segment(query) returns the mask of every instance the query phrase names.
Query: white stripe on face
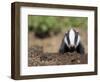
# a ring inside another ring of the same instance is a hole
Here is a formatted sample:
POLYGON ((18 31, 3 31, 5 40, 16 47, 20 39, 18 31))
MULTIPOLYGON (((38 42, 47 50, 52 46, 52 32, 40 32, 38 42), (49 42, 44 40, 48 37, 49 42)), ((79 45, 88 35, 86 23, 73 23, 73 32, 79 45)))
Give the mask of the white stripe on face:
POLYGON ((66 37, 64 39, 65 44, 70 48, 71 47, 69 43, 68 45, 68 41, 66 37))
POLYGON ((70 46, 74 46, 75 44, 74 39, 75 41, 75 33, 73 29, 72 28, 69 32, 69 34, 70 46))
POLYGON ((65 42, 67 46, 69 46, 68 43, 67 39, 68 38, 64 37, 64 42, 65 42))

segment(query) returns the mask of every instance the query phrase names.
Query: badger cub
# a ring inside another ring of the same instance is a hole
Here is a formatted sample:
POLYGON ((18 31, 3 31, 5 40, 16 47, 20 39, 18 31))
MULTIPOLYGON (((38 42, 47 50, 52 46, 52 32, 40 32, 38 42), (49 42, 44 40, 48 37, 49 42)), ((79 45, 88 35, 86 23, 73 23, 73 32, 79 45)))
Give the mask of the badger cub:
POLYGON ((59 51, 59 53, 63 54, 67 52, 74 52, 75 51, 79 53, 80 54, 84 54, 84 48, 81 42, 79 32, 78 33, 75 29, 71 29, 67 32, 66 32, 62 41, 59 51))

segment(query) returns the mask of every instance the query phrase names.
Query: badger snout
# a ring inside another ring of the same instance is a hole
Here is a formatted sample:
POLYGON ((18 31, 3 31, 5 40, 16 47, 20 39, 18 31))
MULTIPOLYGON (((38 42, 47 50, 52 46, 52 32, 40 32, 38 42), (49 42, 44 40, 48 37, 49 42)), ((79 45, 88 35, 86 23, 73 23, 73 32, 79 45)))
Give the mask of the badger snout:
POLYGON ((70 45, 71 48, 76 47, 74 45, 70 45))
POLYGON ((76 50, 75 46, 71 46, 70 49, 71 53, 72 52, 76 50))
POLYGON ((69 48, 75 48, 75 45, 69 45, 69 48))

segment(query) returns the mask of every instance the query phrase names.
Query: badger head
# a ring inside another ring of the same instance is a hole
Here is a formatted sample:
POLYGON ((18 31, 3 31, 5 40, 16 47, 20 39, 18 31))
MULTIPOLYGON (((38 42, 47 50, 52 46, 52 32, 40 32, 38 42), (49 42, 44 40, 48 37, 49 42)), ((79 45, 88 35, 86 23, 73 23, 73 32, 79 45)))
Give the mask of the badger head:
POLYGON ((72 49, 73 50, 79 45, 80 41, 80 36, 78 32, 74 29, 70 29, 69 31, 65 33, 64 41, 68 48, 72 49))

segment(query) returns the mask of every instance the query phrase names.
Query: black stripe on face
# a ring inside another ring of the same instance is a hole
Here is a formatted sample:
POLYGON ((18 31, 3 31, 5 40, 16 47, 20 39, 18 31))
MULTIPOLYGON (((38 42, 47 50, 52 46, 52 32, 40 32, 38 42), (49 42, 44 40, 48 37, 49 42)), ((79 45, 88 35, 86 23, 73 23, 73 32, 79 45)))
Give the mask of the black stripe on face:
POLYGON ((78 40, 78 37, 79 33, 74 30, 75 34, 75 41, 74 39, 75 46, 78 40))
POLYGON ((67 39, 68 44, 70 45, 69 35, 69 31, 68 31, 65 36, 67 39))

